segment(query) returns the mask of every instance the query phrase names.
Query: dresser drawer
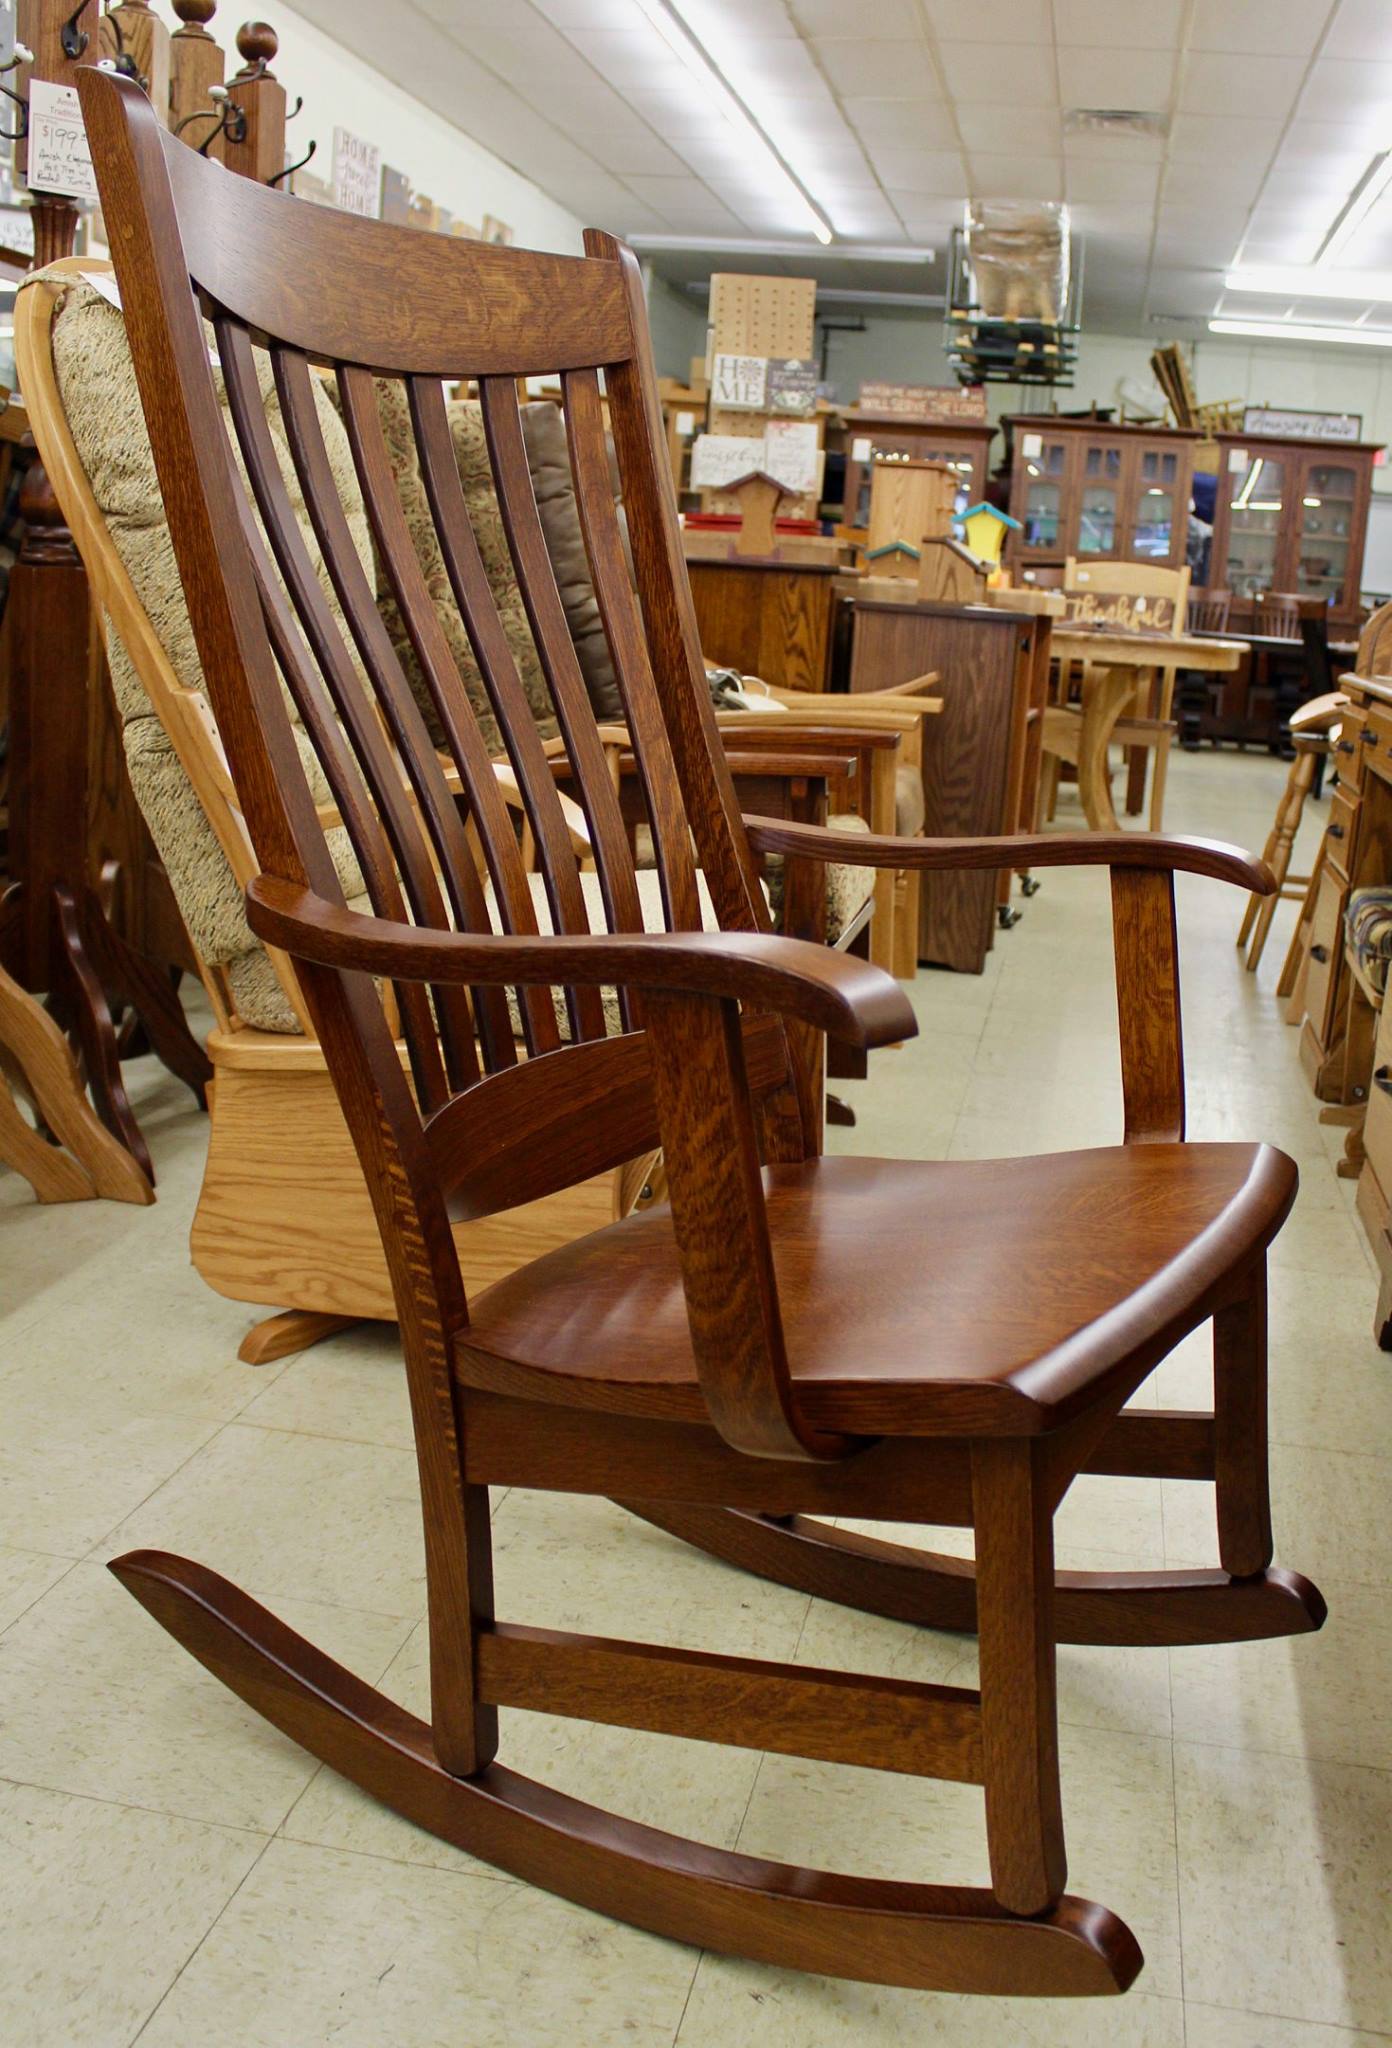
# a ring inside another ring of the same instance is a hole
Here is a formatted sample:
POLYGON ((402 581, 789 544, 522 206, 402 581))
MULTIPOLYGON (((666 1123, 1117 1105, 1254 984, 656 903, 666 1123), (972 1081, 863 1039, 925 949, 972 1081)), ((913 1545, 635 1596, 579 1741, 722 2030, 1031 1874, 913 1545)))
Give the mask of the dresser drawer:
POLYGON ((1356 790, 1340 783, 1330 792, 1330 814, 1326 829, 1325 858, 1338 868, 1346 882, 1350 876, 1360 798, 1356 790))
MULTIPOLYGON (((1392 778, 1392 711, 1379 704, 1365 703, 1361 706, 1355 704, 1344 722, 1344 735, 1357 741, 1364 767, 1372 767, 1386 779, 1392 778)), ((1340 754, 1339 759, 1349 758, 1340 754)))
POLYGON ((1327 865, 1322 874, 1311 923, 1308 969, 1304 1001, 1305 1013, 1322 1047, 1329 1047, 1332 1003, 1343 944, 1342 917, 1347 888, 1344 878, 1327 865))

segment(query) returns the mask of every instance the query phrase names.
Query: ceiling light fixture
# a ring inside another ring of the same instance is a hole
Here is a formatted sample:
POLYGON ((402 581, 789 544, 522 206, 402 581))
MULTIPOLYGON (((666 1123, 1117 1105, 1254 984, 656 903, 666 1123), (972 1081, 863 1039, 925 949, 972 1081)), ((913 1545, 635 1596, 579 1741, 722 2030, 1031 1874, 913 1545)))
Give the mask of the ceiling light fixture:
MULTIPOLYGON (((803 240, 651 232, 629 234, 624 239, 638 254, 706 254, 795 257, 804 259, 813 254, 803 240)), ((918 264, 930 264, 938 253, 930 246, 903 244, 837 243, 833 252, 837 261, 918 264)))
POLYGON ((1373 329, 1351 325, 1341 326, 1289 321, 1264 321, 1214 317, 1207 322, 1209 332, 1245 338, 1266 338, 1303 342, 1392 348, 1392 328, 1373 329))
POLYGON ((1315 255, 1315 265, 1334 264, 1385 194, 1392 181, 1392 151, 1384 151, 1371 159, 1364 173, 1335 219, 1315 255))
POLYGON ((754 154, 758 168, 787 199, 791 213, 802 221, 821 244, 831 244, 834 232, 826 217, 743 98, 737 94, 688 21, 685 0, 635 0, 638 7, 744 143, 754 154))
POLYGON ((1258 266, 1238 265, 1226 273, 1225 289, 1251 294, 1280 296, 1290 299, 1311 298, 1368 302, 1392 299, 1392 271, 1342 269, 1321 264, 1317 267, 1306 265, 1258 266))

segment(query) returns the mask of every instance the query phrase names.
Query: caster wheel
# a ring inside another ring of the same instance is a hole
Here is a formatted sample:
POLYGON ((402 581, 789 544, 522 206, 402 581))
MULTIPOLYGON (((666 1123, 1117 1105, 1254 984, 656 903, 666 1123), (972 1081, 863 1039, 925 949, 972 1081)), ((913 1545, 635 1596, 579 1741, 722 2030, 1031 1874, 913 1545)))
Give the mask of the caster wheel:
POLYGON ((1008 905, 999 905, 997 911, 998 925, 1001 930, 1009 930, 1019 923, 1023 913, 1020 910, 1008 905))
POLYGON ((1021 879, 1021 892, 1027 898, 1032 898, 1037 894, 1042 886, 1041 882, 1030 874, 1021 879))

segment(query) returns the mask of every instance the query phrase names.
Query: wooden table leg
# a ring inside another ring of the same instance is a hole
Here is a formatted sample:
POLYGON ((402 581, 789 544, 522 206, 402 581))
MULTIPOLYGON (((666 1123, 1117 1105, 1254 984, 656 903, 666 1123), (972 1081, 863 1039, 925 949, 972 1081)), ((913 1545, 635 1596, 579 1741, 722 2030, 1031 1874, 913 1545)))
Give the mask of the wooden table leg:
POLYGON ((1112 802, 1108 773, 1108 748, 1113 732, 1135 689, 1135 669, 1089 664, 1084 680, 1077 770, 1080 796, 1089 827, 1097 831, 1115 832, 1122 829, 1112 802))

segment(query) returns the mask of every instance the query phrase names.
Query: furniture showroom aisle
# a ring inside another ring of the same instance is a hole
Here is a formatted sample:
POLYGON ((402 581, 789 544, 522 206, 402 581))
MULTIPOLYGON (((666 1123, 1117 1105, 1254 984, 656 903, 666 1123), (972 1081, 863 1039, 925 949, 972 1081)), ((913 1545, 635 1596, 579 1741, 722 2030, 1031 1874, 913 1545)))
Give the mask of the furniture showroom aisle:
MULTIPOLYGON (((142 1544, 187 1552, 225 1573, 369 1680, 421 1712, 426 1686, 421 1535, 406 1393, 391 1331, 358 1331, 259 1371, 234 1356, 254 1312, 211 1295, 188 1266, 187 1233, 206 1138, 185 1088, 144 1061, 132 1092, 161 1177, 153 1210, 100 1202, 41 1210, 16 1176, 0 1176, 5 1312, 0 1324, 0 2039, 29 2048, 438 2048, 608 2048, 874 2048, 907 2042, 981 2048, 1359 2048, 1392 2037, 1392 1368, 1370 1336, 1377 1278, 1336 1163, 1344 1132, 1322 1127, 1273 993, 1295 910, 1283 905, 1258 977, 1238 965, 1238 892, 1185 877, 1179 882, 1192 1136, 1271 1139, 1299 1161, 1303 1189, 1272 1256, 1272 1480, 1278 1556, 1318 1582, 1331 1613, 1319 1636, 1210 1650, 1061 1649, 1061 1711, 1070 1890, 1108 1902, 1140 1938, 1147 1969, 1120 2003, 970 2001, 790 1975, 687 1951, 517 1884, 373 1805, 275 1733, 170 1643, 102 1568, 108 1557, 142 1544)), ((841 1085, 860 1127, 831 1135, 859 1154, 985 1157, 1118 1141, 1121 1127, 1107 876, 1053 870, 979 978, 922 971, 912 989, 922 1036, 876 1059, 868 1083, 841 1085)), ((986 1881, 978 1791, 506 1713, 503 1760, 647 1822, 771 1858, 926 1881, 986 1881)), ((516 1620, 971 1685, 975 1644, 865 1616, 729 1571, 605 1503, 510 1493, 494 1499, 500 1607, 516 1620)), ((1217 1562, 1209 1492, 1177 1482, 1084 1477, 1060 1513, 1060 1564, 1082 1569, 1217 1562)), ((1176 756, 1166 824, 1261 847, 1286 770, 1266 755, 1176 756)), ((1181 1409, 1208 1403, 1205 1331, 1161 1366, 1142 1398, 1181 1409)), ((1328 806, 1312 802, 1295 865, 1305 869, 1328 806)))

